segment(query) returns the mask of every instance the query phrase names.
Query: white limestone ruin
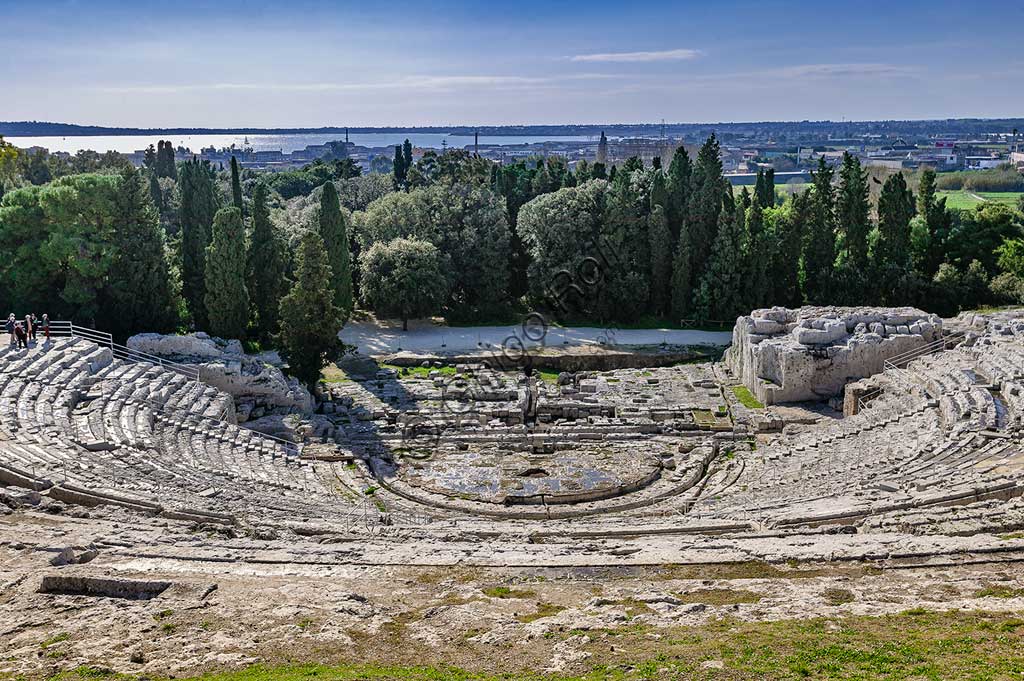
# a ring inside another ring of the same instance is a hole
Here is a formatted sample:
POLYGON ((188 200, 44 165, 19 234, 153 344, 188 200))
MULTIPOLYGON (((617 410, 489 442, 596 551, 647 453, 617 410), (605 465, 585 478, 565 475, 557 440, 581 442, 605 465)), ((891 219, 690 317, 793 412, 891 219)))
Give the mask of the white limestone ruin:
POLYGON ((153 356, 184 364, 194 365, 200 370, 204 381, 235 398, 237 418, 240 422, 261 418, 267 414, 292 412, 311 413, 313 406, 312 396, 298 380, 287 376, 278 368, 266 362, 263 357, 245 354, 241 343, 237 340, 225 340, 200 332, 186 335, 146 333, 133 336, 126 341, 129 348, 153 356))
POLYGON ((734 328, 732 345, 725 356, 728 366, 763 404, 823 400, 840 395, 848 382, 882 372, 885 360, 927 345, 941 337, 943 321, 935 315, 913 308, 804 307, 796 309, 774 308, 760 309, 738 319, 734 328))

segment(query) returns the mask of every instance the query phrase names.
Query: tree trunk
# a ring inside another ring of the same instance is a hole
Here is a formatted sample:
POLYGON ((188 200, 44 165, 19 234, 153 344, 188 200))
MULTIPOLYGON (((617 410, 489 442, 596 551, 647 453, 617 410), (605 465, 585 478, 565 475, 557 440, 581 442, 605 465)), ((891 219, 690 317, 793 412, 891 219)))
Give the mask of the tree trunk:
POLYGON ((408 318, 403 316, 403 331, 407 331, 408 329, 408 318))

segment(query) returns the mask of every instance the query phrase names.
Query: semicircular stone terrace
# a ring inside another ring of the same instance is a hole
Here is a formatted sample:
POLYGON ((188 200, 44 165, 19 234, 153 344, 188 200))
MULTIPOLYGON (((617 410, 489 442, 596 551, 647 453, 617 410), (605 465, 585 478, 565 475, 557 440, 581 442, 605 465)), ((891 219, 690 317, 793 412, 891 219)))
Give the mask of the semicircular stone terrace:
POLYGON ((1009 527, 1024 520, 1015 500, 1024 493, 1024 456, 1021 445, 1024 410, 1024 321, 1011 315, 938 320, 918 312, 806 308, 755 312, 737 323, 737 340, 724 362, 530 377, 477 364, 400 373, 373 366, 329 387, 324 404, 292 430, 306 444, 301 457, 291 448, 236 423, 229 395, 155 364, 117 359, 106 349, 78 338, 57 338, 24 350, 0 347, 0 483, 33 489, 72 504, 124 506, 139 512, 211 523, 350 526, 354 517, 398 525, 471 520, 500 533, 524 521, 572 531, 644 532, 759 532, 844 525, 859 528, 910 527, 915 532, 964 533, 964 527, 1009 527), (797 394, 808 389, 821 397, 815 403, 759 405, 753 395, 797 394), (865 321, 873 315, 906 324, 865 321), (808 385, 771 383, 804 380, 808 385))

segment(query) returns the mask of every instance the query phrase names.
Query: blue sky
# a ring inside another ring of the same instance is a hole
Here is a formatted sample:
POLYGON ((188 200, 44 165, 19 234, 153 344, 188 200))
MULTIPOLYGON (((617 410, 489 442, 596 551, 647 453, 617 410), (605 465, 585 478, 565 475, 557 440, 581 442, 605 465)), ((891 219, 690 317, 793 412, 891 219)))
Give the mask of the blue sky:
POLYGON ((577 123, 657 121, 705 122, 746 120, 855 119, 1024 116, 1024 2, 999 0, 987 2, 915 1, 808 2, 705 0, 701 2, 593 1, 447 2, 357 2, 192 2, 0 0, 0 120, 30 119, 126 126, 268 126, 577 123))

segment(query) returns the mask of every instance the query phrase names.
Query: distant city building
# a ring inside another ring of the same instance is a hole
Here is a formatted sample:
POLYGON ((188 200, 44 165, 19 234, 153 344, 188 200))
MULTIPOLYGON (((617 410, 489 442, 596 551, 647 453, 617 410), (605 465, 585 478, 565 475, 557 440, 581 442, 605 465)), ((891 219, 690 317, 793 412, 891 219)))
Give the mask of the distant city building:
POLYGON ((608 142, 604 132, 602 130, 597 148, 596 161, 598 163, 607 164, 608 160, 608 142))

